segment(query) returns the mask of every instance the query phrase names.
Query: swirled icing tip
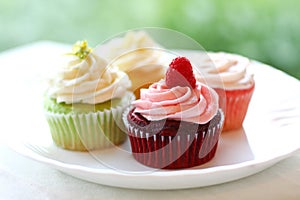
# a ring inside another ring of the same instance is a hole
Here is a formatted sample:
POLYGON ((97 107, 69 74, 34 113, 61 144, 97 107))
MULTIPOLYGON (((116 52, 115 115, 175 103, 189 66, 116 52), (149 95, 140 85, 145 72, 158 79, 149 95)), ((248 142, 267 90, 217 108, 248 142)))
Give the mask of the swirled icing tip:
POLYGON ((68 53, 65 55, 71 55, 76 56, 81 59, 83 60, 84 59, 89 55, 90 52, 91 54, 92 48, 89 47, 88 44, 87 40, 82 40, 84 41, 78 41, 73 45, 72 49, 72 53, 68 53))
POLYGON ((166 76, 166 85, 170 88, 178 86, 184 87, 187 86, 193 89, 196 87, 196 80, 194 75, 192 66, 189 60, 185 57, 175 57, 169 65, 169 68, 167 69, 166 76))

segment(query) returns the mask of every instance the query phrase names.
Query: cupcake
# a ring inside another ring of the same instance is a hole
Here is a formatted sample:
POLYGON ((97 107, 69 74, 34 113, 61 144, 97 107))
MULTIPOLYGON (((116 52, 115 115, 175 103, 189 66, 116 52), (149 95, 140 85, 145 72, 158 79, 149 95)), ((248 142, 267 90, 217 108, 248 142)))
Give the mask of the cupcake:
POLYGON ((250 62, 248 58, 238 55, 220 52, 218 53, 208 53, 208 57, 204 59, 195 59, 195 63, 197 68, 202 74, 196 74, 196 78, 200 81, 207 84, 215 89, 221 98, 220 97, 220 104, 222 104, 222 97, 226 98, 223 101, 225 105, 221 105, 225 110, 225 120, 224 124, 223 131, 228 131, 241 128, 247 112, 248 108, 255 86, 255 82, 252 74, 247 71, 247 67, 249 66, 250 62))
POLYGON ((129 104, 133 97, 133 93, 127 90, 131 87, 131 82, 125 73, 113 67, 107 66, 107 62, 96 54, 87 45, 87 41, 75 43, 73 48, 73 52, 64 56, 65 62, 55 77, 50 79, 49 86, 45 96, 44 108, 46 117, 54 143, 58 146, 66 149, 78 151, 83 151, 100 149, 120 144, 126 139, 126 134, 122 130, 122 112, 129 104))
POLYGON ((163 56, 163 48, 152 39, 146 32, 142 31, 132 31, 127 33, 124 37, 119 37, 115 38, 104 44, 97 47, 95 51, 105 55, 104 57, 113 65, 117 67, 128 75, 132 83, 131 89, 135 94, 138 99, 139 96, 139 89, 147 87, 152 83, 158 81, 164 77, 166 69, 165 67, 165 62, 163 56))
POLYGON ((190 62, 184 57, 176 57, 171 63, 166 73, 166 78, 152 84, 146 89, 141 89, 140 99, 132 102, 132 108, 124 112, 123 119, 128 131, 133 156, 136 160, 144 165, 155 168, 166 169, 176 169, 192 167, 203 164, 211 160, 215 155, 223 123, 224 116, 218 105, 218 95, 213 89, 195 80, 190 62))

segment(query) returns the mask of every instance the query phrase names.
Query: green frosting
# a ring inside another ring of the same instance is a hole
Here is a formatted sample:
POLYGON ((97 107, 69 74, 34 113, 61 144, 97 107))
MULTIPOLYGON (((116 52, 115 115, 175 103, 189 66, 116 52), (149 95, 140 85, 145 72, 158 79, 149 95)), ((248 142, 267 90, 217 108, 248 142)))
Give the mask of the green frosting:
POLYGON ((115 99, 110 100, 102 103, 96 104, 91 104, 77 103, 71 104, 61 103, 57 103, 56 99, 45 97, 44 104, 44 109, 47 111, 55 113, 68 114, 74 114, 85 113, 101 111, 112 108, 112 107, 116 107, 119 105, 124 105, 124 103, 128 102, 129 98, 115 99))

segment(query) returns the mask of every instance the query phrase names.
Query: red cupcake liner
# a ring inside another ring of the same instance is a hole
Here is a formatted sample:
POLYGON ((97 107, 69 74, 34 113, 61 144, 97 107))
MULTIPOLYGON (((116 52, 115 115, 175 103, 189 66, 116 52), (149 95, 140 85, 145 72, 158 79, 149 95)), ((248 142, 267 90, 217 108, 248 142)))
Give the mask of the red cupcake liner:
MULTIPOLYGON (((255 87, 254 83, 250 88, 239 90, 225 90, 226 100, 226 105, 224 113, 225 113, 225 119, 223 129, 224 132, 241 128, 245 119, 250 101, 255 87)), ((224 93, 225 92, 220 89, 215 89, 217 93, 221 96, 220 94, 224 93)))
POLYGON ((187 168, 197 166, 205 163, 211 160, 215 155, 218 144, 220 134, 222 130, 223 120, 223 113, 220 122, 214 126, 209 126, 207 130, 199 133, 192 134, 178 133, 174 136, 163 136, 158 133, 158 134, 151 135, 140 130, 139 129, 128 124, 127 125, 132 152, 134 158, 139 162, 147 166, 155 168, 166 169, 174 169, 187 168))

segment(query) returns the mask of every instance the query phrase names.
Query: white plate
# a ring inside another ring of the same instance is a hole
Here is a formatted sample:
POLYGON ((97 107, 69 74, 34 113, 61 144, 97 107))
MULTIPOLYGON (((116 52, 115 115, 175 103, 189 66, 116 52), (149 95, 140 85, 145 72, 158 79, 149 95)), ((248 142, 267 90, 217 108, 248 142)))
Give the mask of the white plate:
POLYGON ((172 189, 202 187, 226 182, 239 179, 256 173, 289 156, 300 148, 300 85, 299 81, 275 69, 255 62, 249 69, 255 73, 256 87, 244 124, 243 129, 222 134, 216 155, 213 160, 206 164, 195 168, 180 170, 159 170, 148 168, 136 162, 130 154, 128 142, 118 148, 114 148, 96 152, 84 153, 68 151, 56 147, 52 142, 48 128, 42 112, 42 105, 41 92, 43 88, 38 84, 41 77, 24 72, 19 78, 25 89, 20 90, 16 87, 16 93, 12 92, 10 101, 5 102, 17 106, 18 95, 25 97, 20 108, 15 109, 18 114, 11 112, 12 107, 2 106, 2 112, 6 114, 6 118, 11 118, 5 126, 9 126, 13 133, 9 141, 11 147, 21 154, 34 159, 75 177, 85 180, 101 184, 119 187, 139 189, 172 189))

